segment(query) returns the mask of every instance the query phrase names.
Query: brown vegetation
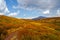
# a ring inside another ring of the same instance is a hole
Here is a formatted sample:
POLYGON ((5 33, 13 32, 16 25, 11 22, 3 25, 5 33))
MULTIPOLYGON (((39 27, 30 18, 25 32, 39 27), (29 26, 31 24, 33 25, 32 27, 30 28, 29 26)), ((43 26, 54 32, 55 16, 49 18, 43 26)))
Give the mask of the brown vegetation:
POLYGON ((60 40, 60 17, 52 18, 48 18, 37 20, 21 19, 18 19, 5 16, 0 16, 0 40, 60 40))

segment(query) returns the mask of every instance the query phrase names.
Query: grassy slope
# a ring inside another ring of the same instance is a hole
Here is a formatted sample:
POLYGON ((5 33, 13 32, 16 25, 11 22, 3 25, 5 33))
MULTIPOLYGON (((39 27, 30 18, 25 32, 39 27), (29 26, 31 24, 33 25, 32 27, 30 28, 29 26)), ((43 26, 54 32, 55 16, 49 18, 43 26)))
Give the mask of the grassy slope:
POLYGON ((40 23, 46 23, 44 24, 50 27, 53 28, 58 31, 60 31, 60 17, 56 17, 52 18, 47 18, 39 20, 35 20, 40 23))
MULTIPOLYGON (((60 19, 58 18, 50 18, 38 20, 34 21, 35 20, 30 20, 26 19, 28 20, 22 19, 18 19, 5 16, 0 16, 0 32, 1 36, 0 34, 0 40, 4 40, 6 36, 7 37, 8 36, 9 38, 8 34, 9 35, 14 32, 17 31, 17 34, 15 35, 18 35, 18 39, 21 40, 60 40, 60 30, 59 32, 60 24, 59 26, 60 23, 57 22, 60 22, 60 19), (58 21, 56 22, 56 24, 54 20, 58 21), (49 20, 49 21, 48 22, 48 20, 49 20)), ((15 36, 11 37, 13 38, 15 36)), ((13 39, 11 39, 13 40, 15 39, 13 39)))

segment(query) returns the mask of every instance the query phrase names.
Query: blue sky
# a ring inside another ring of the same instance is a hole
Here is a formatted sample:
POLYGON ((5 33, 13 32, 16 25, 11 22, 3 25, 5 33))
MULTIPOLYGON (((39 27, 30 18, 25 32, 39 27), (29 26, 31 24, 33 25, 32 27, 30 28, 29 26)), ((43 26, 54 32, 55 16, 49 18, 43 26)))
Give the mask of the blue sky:
POLYGON ((41 16, 48 17, 60 17, 60 0, 0 0, 0 15, 4 15, 12 17, 21 18, 30 19, 41 16))

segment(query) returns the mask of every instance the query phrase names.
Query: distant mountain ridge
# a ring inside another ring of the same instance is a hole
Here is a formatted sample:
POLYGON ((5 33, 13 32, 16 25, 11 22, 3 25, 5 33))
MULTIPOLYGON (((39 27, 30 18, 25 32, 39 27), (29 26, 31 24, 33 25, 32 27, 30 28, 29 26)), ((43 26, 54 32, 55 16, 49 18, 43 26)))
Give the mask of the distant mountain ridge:
POLYGON ((43 18, 47 18, 43 16, 40 16, 36 18, 33 18, 33 20, 38 20, 43 18))

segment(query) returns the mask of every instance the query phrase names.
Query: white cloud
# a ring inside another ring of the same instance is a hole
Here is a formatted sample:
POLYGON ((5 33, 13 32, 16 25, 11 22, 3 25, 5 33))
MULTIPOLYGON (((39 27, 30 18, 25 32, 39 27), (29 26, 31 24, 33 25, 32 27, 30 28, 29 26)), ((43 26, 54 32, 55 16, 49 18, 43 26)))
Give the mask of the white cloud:
POLYGON ((55 7, 56 7, 57 1, 58 0, 17 0, 18 4, 18 8, 22 8, 20 7, 24 8, 22 7, 27 8, 30 9, 28 8, 33 9, 51 9, 55 7))
POLYGON ((36 16, 32 17, 24 17, 24 19, 30 19, 37 18, 39 16, 36 16))
POLYGON ((57 10, 57 16, 59 16, 60 18, 60 10, 57 10))
POLYGON ((14 12, 7 15, 9 16, 13 16, 11 17, 17 16, 20 12, 21 11, 16 11, 18 12, 14 12))
POLYGON ((13 8, 20 9, 20 8, 26 10, 37 10, 41 12, 38 12, 42 14, 43 12, 43 16, 45 14, 47 14, 53 17, 54 16, 56 16, 56 12, 58 8, 59 10, 60 6, 60 3, 59 5, 60 1, 60 0, 17 0, 18 6, 13 6, 13 8), (54 11, 55 11, 55 12, 54 13, 54 11), (53 14, 54 14, 54 15, 53 16, 53 14))
POLYGON ((7 16, 16 16, 18 14, 16 13, 11 13, 7 16))
POLYGON ((46 16, 49 17, 60 17, 60 10, 57 10, 56 14, 46 16))
POLYGON ((14 9, 22 9, 31 11, 35 9, 36 8, 31 8, 25 7, 27 8, 17 5, 19 6, 13 6, 14 9))
POLYGON ((18 17, 15 18, 22 19, 31 19, 39 17, 37 16, 32 16, 34 17, 30 16, 32 17, 26 17, 22 18, 18 17))
POLYGON ((57 14, 60 14, 60 10, 57 10, 57 14))
POLYGON ((5 0, 0 0, 0 12, 5 13, 3 14, 8 13, 9 13, 9 11, 6 4, 5 0))
POLYGON ((6 7, 4 11, 4 13, 9 13, 10 12, 7 7, 6 7))
POLYGON ((0 0, 0 10, 4 10, 6 6, 6 4, 4 0, 0 0))
POLYGON ((51 11, 47 10, 42 13, 44 14, 49 14, 50 12, 51 11))

